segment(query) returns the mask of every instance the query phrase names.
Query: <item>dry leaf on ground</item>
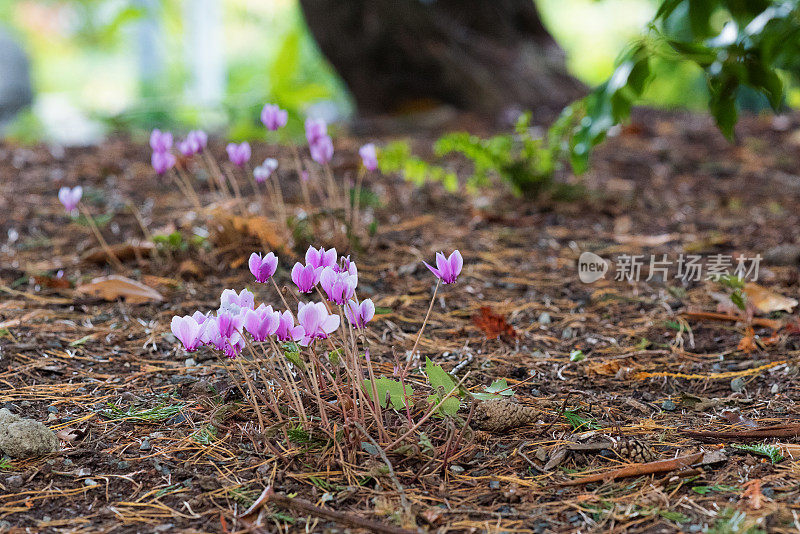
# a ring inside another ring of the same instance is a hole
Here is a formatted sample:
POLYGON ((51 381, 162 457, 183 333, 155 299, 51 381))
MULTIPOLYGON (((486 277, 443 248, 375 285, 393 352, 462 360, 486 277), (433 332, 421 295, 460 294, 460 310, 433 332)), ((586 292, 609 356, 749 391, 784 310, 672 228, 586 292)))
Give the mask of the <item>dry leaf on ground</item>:
POLYGON ((790 314, 799 301, 794 299, 785 297, 769 289, 754 283, 748 283, 745 287, 744 292, 746 293, 748 302, 752 304, 760 313, 770 313, 776 311, 785 311, 790 314))
POLYGON ((77 293, 98 297, 110 301, 114 301, 118 299, 122 299, 130 303, 161 302, 163 299, 162 295, 155 290, 143 284, 132 279, 117 275, 97 278, 76 288, 77 293))

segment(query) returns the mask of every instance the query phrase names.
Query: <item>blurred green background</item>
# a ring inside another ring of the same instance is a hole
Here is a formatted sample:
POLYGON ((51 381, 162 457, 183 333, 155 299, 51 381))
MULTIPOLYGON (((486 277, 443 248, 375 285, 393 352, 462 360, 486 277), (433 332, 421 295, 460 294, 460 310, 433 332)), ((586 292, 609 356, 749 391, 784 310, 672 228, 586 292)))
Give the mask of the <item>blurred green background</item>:
MULTIPOLYGON (((264 102, 275 102, 289 110, 294 119, 289 130, 296 134, 302 130, 301 116, 309 112, 333 120, 347 116, 353 110, 345 88, 319 53, 306 29, 299 7, 294 0, 206 0, 218 4, 219 13, 197 18, 208 6, 201 0, 1 0, 0 19, 29 53, 36 99, 32 109, 19 115, 5 130, 4 136, 23 142, 50 140, 68 143, 91 143, 116 130, 147 130, 156 125, 165 128, 205 127, 239 139, 262 136, 256 118, 264 102), (210 33, 217 37, 207 40, 200 37, 210 33)), ((574 74, 590 86, 602 82, 613 70, 614 62, 629 41, 642 33, 657 8, 654 0, 540 0, 536 2, 547 27, 567 53, 568 65, 574 74)), ((659 64, 665 73, 655 79, 643 103, 666 107, 705 109, 707 94, 700 72, 689 65, 659 64)), ((789 103, 798 104, 796 92, 789 103)))

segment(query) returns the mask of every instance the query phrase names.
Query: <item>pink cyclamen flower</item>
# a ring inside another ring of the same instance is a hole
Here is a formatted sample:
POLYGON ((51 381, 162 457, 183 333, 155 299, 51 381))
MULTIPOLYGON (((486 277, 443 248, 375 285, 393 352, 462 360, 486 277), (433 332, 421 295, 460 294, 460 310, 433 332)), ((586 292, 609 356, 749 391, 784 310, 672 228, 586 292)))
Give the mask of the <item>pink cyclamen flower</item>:
POLYGON ((463 266, 463 260, 459 251, 455 250, 447 259, 441 251, 436 254, 436 269, 423 260, 423 262, 430 271, 445 284, 451 284, 456 282, 463 266))
POLYGON ((339 305, 343 305, 355 295, 355 289, 359 278, 346 272, 341 273, 336 271, 331 267, 325 267, 320 276, 320 286, 326 294, 329 301, 339 305))
POLYGON ((179 152, 184 156, 189 157, 195 154, 195 145, 187 138, 177 143, 177 147, 179 152))
POLYGON ((244 322, 244 327, 251 335, 255 341, 263 342, 277 331, 280 323, 280 313, 273 310, 271 306, 264 306, 263 304, 255 310, 248 310, 245 315, 244 322))
POLYGON ((289 341, 299 341, 304 338, 305 333, 303 327, 295 324, 293 314, 287 310, 280 314, 279 315, 279 326, 274 334, 277 340, 284 342, 289 341))
POLYGON ((320 139, 327 136, 327 122, 323 119, 306 118, 305 127, 306 137, 309 145, 313 145, 320 139))
POLYGON ((362 162, 365 168, 370 171, 374 171, 378 169, 377 151, 375 146, 372 142, 363 146, 359 150, 359 154, 362 160, 362 162))
POLYGON ((222 311, 215 317, 209 317, 204 325, 204 329, 201 339, 204 343, 209 344, 222 351, 230 358, 236 357, 244 347, 245 343, 241 333, 244 324, 245 314, 235 314, 229 311, 222 311))
POLYGON ((357 276, 358 274, 357 267, 354 261, 351 261, 349 256, 339 258, 339 262, 333 265, 333 270, 339 273, 347 273, 351 275, 357 276))
POLYGON ((152 166, 158 175, 162 175, 176 164, 176 159, 174 155, 169 152, 161 152, 155 151, 151 157, 151 162, 152 166))
POLYGON ((192 317, 198 324, 203 325, 209 317, 209 315, 208 314, 204 314, 199 311, 195 311, 192 316, 192 317))
POLYGON ((187 135, 187 140, 193 145, 195 153, 201 153, 206 148, 208 139, 207 135, 204 131, 200 130, 192 130, 187 135))
POLYGON ((173 316, 171 323, 171 330, 173 335, 180 340, 187 352, 194 352, 201 343, 201 336, 203 329, 201 325, 191 316, 173 316))
POLYGON ((340 317, 337 315, 329 314, 324 303, 320 302, 305 304, 301 302, 298 305, 298 322, 304 331, 304 337, 299 343, 303 346, 307 346, 316 339, 325 339, 340 326, 340 317))
POLYGON ((245 288, 238 294, 233 289, 227 289, 222 292, 220 301, 221 305, 220 309, 230 311, 237 313, 244 309, 254 309, 254 294, 245 288))
POLYGON ((82 197, 82 193, 83 191, 81 186, 77 186, 73 188, 65 187, 61 187, 58 193, 58 197, 67 212, 71 214, 75 211, 82 197))
POLYGON ((253 253, 251 255, 248 263, 250 271, 258 283, 265 283, 273 276, 276 271, 278 263, 278 258, 274 253, 270 252, 262 258, 261 254, 253 253))
POLYGON ((278 106, 274 104, 266 104, 261 111, 261 121, 268 130, 275 131, 286 125, 288 120, 288 112, 282 109, 278 106))
POLYGON ((316 249, 312 246, 310 246, 305 255, 306 264, 311 265, 315 268, 320 267, 332 267, 336 266, 337 258, 337 253, 335 248, 333 248, 326 250, 322 247, 316 249))
POLYGON ((153 151, 162 153, 170 150, 173 143, 173 138, 171 132, 162 132, 158 129, 154 129, 151 133, 150 140, 150 145, 153 151))
POLYGON ((262 183, 266 181, 278 167, 278 161, 273 158, 267 158, 261 165, 257 167, 253 170, 253 174, 255 179, 257 183, 262 183))
POLYGON ((333 156, 334 150, 333 144, 331 138, 327 135, 318 139, 309 145, 310 154, 313 160, 319 164, 324 165, 330 162, 333 156))
POLYGON ((242 167, 248 162, 251 156, 251 149, 249 143, 245 141, 240 144, 230 143, 227 145, 226 150, 230 161, 235 165, 242 167))
POLYGON ((358 328, 363 328, 365 324, 372 320, 375 314, 375 307, 371 299, 365 299, 360 304, 355 300, 349 300, 344 309, 345 315, 350 323, 358 328))
POLYGON ((296 285, 301 293, 310 293, 319 280, 323 267, 316 267, 310 264, 304 265, 297 261, 292 270, 291 275, 292 280, 296 285))

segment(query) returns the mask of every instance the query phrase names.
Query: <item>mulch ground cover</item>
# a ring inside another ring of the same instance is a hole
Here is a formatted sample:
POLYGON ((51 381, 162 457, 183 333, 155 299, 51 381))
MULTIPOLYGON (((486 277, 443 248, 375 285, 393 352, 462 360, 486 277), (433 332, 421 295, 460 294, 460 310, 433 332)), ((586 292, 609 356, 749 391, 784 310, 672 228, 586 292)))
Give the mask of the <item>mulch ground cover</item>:
MULTIPOLYGON (((83 184, 86 200, 111 245, 145 243, 147 234, 204 234, 215 231, 171 182, 154 177, 146 144, 118 138, 85 150, 0 145, 0 407, 47 424, 59 436, 61 451, 42 458, 4 459, 0 465, 0 529, 15 532, 339 532, 343 531, 520 532, 758 532, 794 532, 800 529, 800 440, 797 313, 800 209, 800 116, 744 118, 736 144, 727 143, 707 117, 639 110, 633 121, 596 151, 582 197, 571 202, 515 200, 500 187, 473 196, 448 194, 435 184, 417 189, 396 177, 371 177, 366 181, 378 200, 374 235, 349 250, 346 241, 331 242, 358 262, 360 297, 371 297, 379 310, 366 335, 376 373, 391 377, 396 362, 413 357, 411 382, 421 394, 427 388, 420 364, 428 356, 475 393, 504 378, 516 402, 496 405, 502 420, 514 420, 513 426, 477 424, 486 410, 465 400, 457 418, 430 417, 391 451, 364 437, 360 449, 348 450, 304 430, 262 433, 226 362, 206 348, 187 355, 169 332, 171 316, 215 309, 222 289, 250 287, 260 300, 280 305, 272 287, 254 284, 246 260, 259 243, 225 237, 153 250, 130 245, 123 255, 125 275, 160 293, 161 302, 106 301, 75 288, 115 270, 103 261, 88 225, 68 220, 55 195, 61 185, 83 184), (761 257, 757 283, 746 289, 749 305, 743 313, 728 298, 733 290, 713 280, 675 278, 679 256, 761 257), (436 282, 421 261, 454 249, 460 249, 466 264, 457 284, 440 287, 416 353, 410 356, 436 282), (588 251, 613 262, 605 277, 589 284, 579 280, 578 257, 588 251), (645 261, 639 280, 617 279, 627 258, 639 256, 645 261), (674 262, 668 274, 648 277, 650 256, 674 262)), ((356 172, 358 140, 337 141, 336 176, 356 172)), ((385 411, 394 439, 408 432, 404 414, 385 411)), ((277 283, 291 285, 287 267, 302 256, 283 250, 277 283)), ((290 161, 287 149, 255 145, 256 161, 270 154, 290 161)), ((297 178, 288 170, 280 175, 290 196, 297 178)), ((415 422, 426 413, 423 402, 410 413, 415 422)), ((222 159, 222 143, 212 143, 213 152, 222 159)))

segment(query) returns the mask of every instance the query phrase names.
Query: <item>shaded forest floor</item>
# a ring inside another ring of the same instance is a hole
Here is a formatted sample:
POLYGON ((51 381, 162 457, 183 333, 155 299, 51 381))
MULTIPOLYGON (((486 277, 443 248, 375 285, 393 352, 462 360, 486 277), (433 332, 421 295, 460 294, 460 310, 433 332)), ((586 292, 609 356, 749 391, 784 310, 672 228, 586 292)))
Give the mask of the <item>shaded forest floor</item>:
MULTIPOLYGON (((325 508, 399 527, 400 484, 417 528, 440 532, 568 532, 577 531, 794 532, 800 528, 800 464, 791 459, 800 429, 798 366, 799 327, 795 308, 777 296, 798 298, 800 116, 747 118, 739 125, 739 144, 727 144, 708 118, 639 111, 632 123, 598 149, 584 182, 588 193, 576 202, 524 202, 495 191, 480 199, 447 195, 434 185, 417 190, 389 176, 369 180, 379 200, 376 235, 352 254, 359 266, 360 296, 372 298, 380 310, 367 335, 378 374, 392 376, 393 356, 411 350, 433 289, 432 277, 421 261, 458 247, 466 261, 458 284, 442 287, 417 350, 455 374, 469 390, 480 391, 496 379, 506 379, 518 402, 536 411, 528 425, 501 432, 462 429, 468 406, 457 420, 432 419, 420 428, 429 441, 388 453, 397 481, 369 446, 340 457, 332 446, 299 432, 294 442, 268 436, 281 455, 255 450, 254 418, 220 360, 206 349, 187 355, 168 331, 172 315, 217 309, 221 289, 248 287, 268 303, 278 303, 269 286, 254 287, 245 259, 259 245, 236 242, 127 258, 125 274, 160 292, 163 302, 142 304, 107 302, 75 292, 75 286, 111 272, 110 267, 80 259, 95 245, 88 227, 68 220, 55 195, 61 185, 82 183, 93 213, 115 213, 102 231, 111 244, 144 239, 130 203, 137 207, 150 233, 190 235, 204 220, 192 218, 190 201, 152 175, 147 147, 116 139, 96 148, 63 151, 0 145, 0 287, 0 407, 46 423, 61 439, 62 452, 44 458, 4 460, 0 467, 0 526, 55 532, 237 532, 249 525, 237 518, 270 484, 280 495, 295 495, 325 508), (721 285, 705 279, 685 282, 674 278, 679 254, 762 256, 752 318, 737 316, 721 285), (592 285, 578 280, 577 259, 586 250, 610 260, 625 254, 645 256, 641 281, 615 281, 613 270, 592 285), (613 480, 567 486, 576 478, 654 459, 694 456, 687 466, 613 480), (645 280, 651 254, 675 262, 667 279, 645 280), (735 446, 777 442, 780 461, 735 446), (686 430, 713 432, 704 438, 686 430)), ((268 504, 253 531, 343 531, 346 523, 268 504)), ((356 140, 337 144, 336 174, 354 173, 356 140)), ((279 284, 291 284, 286 267, 295 261, 285 252, 277 276, 279 284)), ((254 161, 272 154, 288 158, 279 148, 256 146, 254 161)), ((425 383, 415 367, 412 383, 425 383)))

